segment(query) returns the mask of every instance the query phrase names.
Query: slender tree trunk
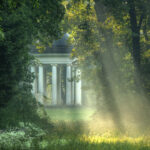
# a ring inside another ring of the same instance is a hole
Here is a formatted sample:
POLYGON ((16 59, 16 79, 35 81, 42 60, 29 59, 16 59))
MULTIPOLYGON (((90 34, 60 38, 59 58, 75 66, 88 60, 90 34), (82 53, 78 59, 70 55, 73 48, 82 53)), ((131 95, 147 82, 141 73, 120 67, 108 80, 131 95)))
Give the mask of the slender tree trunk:
POLYGON ((140 25, 138 26, 136 15, 135 4, 134 5, 134 0, 130 0, 128 1, 129 9, 130 22, 132 34, 132 51, 133 59, 136 71, 138 72, 140 71, 141 57, 140 41, 140 25))
POLYGON ((141 66, 141 55, 140 38, 140 30, 144 17, 144 9, 143 12, 140 17, 139 24, 137 21, 137 17, 135 5, 135 1, 133 0, 128 0, 129 12, 130 21, 130 25, 132 33, 132 53, 135 69, 135 74, 134 78, 135 84, 135 89, 139 94, 144 95, 145 92, 143 90, 141 78, 142 77, 141 66))
MULTIPOLYGON (((148 43, 149 40, 149 37, 147 31, 147 20, 145 19, 144 21, 143 32, 145 39, 148 43)), ((146 46, 147 50, 150 49, 150 44, 147 43, 146 46)))

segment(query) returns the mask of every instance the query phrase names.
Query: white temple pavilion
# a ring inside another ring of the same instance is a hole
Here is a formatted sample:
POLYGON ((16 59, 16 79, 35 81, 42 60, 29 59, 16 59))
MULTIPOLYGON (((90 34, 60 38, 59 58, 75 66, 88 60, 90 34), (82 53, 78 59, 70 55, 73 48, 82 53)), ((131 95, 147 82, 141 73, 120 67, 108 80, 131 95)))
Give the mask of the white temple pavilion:
POLYGON ((41 103, 45 105, 50 105, 54 106, 59 105, 82 105, 82 101, 81 82, 81 72, 77 67, 76 62, 77 64, 77 60, 70 57, 70 51, 72 50, 72 46, 68 46, 67 40, 68 36, 66 33, 63 38, 54 42, 52 46, 52 48, 48 47, 46 49, 43 53, 39 53, 35 50, 32 50, 32 53, 38 61, 37 65, 32 65, 31 68, 31 72, 35 74, 35 79, 33 83, 32 84, 32 92, 35 96, 37 100, 41 103))

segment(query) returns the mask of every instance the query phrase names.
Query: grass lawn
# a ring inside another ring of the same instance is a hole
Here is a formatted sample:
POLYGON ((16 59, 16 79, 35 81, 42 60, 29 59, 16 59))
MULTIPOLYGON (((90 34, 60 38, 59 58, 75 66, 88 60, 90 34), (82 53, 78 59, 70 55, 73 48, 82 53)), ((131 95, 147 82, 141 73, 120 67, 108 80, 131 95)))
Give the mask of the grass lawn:
POLYGON ((92 116, 95 111, 95 109, 94 108, 84 107, 49 107, 51 108, 46 108, 46 111, 49 117, 54 121, 57 121, 55 120, 60 121, 87 121, 92 119, 92 116))
POLYGON ((96 136, 81 136, 83 137, 76 138, 74 137, 66 139, 65 138, 60 139, 60 138, 51 140, 53 139, 47 140, 50 142, 46 142, 45 140, 45 150, 150 150, 150 140, 147 138, 142 137, 138 138, 130 138, 126 137, 118 138, 107 138, 96 136))

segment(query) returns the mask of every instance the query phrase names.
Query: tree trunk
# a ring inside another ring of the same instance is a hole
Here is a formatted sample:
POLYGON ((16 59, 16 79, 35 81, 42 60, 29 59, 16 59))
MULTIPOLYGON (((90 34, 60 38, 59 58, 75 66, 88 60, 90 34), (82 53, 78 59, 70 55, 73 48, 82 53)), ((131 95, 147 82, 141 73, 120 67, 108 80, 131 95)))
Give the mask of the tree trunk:
POLYGON ((136 71, 138 72, 140 71, 141 57, 140 41, 140 26, 138 26, 136 15, 135 4, 134 5, 134 0, 130 0, 128 1, 129 9, 130 22, 132 34, 132 51, 133 59, 136 71))

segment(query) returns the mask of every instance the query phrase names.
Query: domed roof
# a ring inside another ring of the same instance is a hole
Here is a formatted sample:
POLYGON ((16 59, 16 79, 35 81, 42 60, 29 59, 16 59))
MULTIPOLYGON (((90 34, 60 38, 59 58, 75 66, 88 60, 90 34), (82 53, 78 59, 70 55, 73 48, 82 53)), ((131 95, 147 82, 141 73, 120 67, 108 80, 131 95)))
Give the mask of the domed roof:
MULTIPOLYGON (((60 39, 56 40, 52 43, 52 47, 47 46, 46 49, 41 53, 45 53, 43 54, 48 53, 71 53, 73 47, 71 44, 70 46, 68 42, 69 34, 65 33, 67 34, 63 34, 65 35, 60 39)), ((39 53, 37 49, 35 48, 36 47, 32 48, 31 52, 34 53, 39 53)))
POLYGON ((52 47, 56 47, 59 46, 57 47, 62 46, 68 46, 68 42, 69 34, 65 33, 67 34, 63 34, 65 35, 60 39, 53 42, 52 47))

